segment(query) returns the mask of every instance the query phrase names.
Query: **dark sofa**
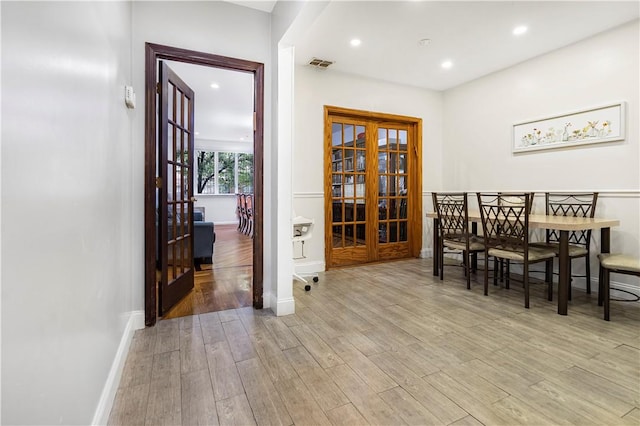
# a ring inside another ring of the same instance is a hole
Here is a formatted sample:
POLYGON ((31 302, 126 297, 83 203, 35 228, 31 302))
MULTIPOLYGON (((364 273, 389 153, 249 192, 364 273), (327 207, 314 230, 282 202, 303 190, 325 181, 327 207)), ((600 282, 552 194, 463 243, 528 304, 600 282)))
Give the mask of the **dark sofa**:
POLYGON ((214 222, 204 222, 204 214, 200 211, 194 211, 194 221, 193 225, 194 233, 194 250, 193 255, 195 263, 204 264, 211 264, 214 251, 215 235, 214 222))
MULTIPOLYGON (((194 211, 193 236, 193 244, 194 248, 193 255, 195 265, 204 264, 213 264, 212 260, 214 249, 214 245, 216 237, 213 222, 204 222, 204 214, 200 211, 194 211)), ((156 259, 159 260, 159 254, 158 247, 156 247, 156 259)), ((172 229, 169 229, 169 238, 171 238, 172 229)), ((169 261, 171 264, 171 253, 169 253, 169 261)))

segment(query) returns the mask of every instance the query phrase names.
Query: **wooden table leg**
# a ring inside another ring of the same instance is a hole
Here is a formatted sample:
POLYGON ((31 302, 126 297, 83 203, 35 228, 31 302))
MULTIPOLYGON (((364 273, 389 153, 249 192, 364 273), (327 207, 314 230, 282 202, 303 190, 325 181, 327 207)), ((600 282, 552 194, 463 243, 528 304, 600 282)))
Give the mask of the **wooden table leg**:
MULTIPOLYGON (((471 265, 471 270, 476 272, 477 268, 477 252, 473 252, 472 256, 471 265)), ((477 222, 472 222, 472 234, 477 236, 477 222)))
POLYGON ((610 228, 601 228, 601 253, 610 253, 610 228))
POLYGON ((432 255, 433 260, 433 276, 439 276, 439 234, 438 230, 439 226, 439 222, 437 218, 433 218, 433 257, 432 255))
MULTIPOLYGON (((599 266, 600 270, 599 277, 599 293, 598 299, 599 301, 599 306, 603 300, 604 304, 604 313, 605 311, 604 319, 609 322, 609 308, 610 310, 609 302, 610 298, 608 297, 610 290, 610 275, 609 271, 603 271, 601 266, 599 266)), ((610 253, 610 228, 601 228, 601 247, 600 249, 601 253, 610 253)))
POLYGON ((569 272, 569 265, 570 259, 568 253, 568 237, 569 231, 560 231, 559 264, 559 274, 558 297, 558 315, 567 315, 568 297, 570 281, 569 272))

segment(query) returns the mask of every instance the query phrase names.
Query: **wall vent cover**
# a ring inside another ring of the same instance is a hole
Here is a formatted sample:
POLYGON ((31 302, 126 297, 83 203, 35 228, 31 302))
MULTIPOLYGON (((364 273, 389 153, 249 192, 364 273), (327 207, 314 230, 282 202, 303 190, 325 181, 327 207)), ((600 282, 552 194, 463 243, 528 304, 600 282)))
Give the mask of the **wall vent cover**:
POLYGON ((320 59, 314 57, 313 59, 309 61, 309 65, 319 68, 325 69, 334 63, 335 62, 331 61, 320 59))

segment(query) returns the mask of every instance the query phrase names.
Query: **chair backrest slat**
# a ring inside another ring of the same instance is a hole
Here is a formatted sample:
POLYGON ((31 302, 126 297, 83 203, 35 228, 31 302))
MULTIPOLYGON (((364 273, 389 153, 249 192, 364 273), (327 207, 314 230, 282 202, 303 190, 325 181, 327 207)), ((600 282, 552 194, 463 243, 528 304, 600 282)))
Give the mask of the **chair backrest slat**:
POLYGON ((507 250, 528 252, 528 223, 531 204, 529 193, 477 193, 478 201, 486 246, 497 247, 507 250))
POLYGON ((440 238, 450 240, 455 239, 463 242, 467 239, 468 233, 468 212, 467 193, 432 193, 434 207, 438 216, 439 224, 439 228, 436 232, 440 232, 440 238))
MULTIPOLYGON (((545 192, 546 211, 546 215, 580 217, 586 217, 593 218, 595 214, 595 210, 598 196, 598 192, 586 193, 555 193, 545 192)), ((590 242, 591 230, 573 231, 569 234, 569 243, 571 244, 584 246, 588 249, 590 242)), ((547 230, 547 242, 559 242, 560 236, 558 231, 554 230, 547 230)))

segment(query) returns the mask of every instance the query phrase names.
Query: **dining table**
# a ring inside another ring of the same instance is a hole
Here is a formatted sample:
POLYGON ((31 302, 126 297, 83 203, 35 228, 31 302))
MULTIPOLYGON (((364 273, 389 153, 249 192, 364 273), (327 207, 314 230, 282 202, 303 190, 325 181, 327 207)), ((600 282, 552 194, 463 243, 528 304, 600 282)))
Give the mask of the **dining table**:
MULTIPOLYGON (((616 219, 596 217, 592 218, 538 214, 529 214, 529 229, 551 229, 559 231, 559 256, 558 301, 558 314, 567 316, 570 279, 569 273, 571 260, 569 256, 569 233, 573 231, 594 230, 600 229, 600 253, 610 253, 610 227, 620 226, 620 222, 616 219)), ((434 249, 433 264, 433 275, 439 275, 439 268, 435 251, 439 247, 438 234, 438 217, 436 212, 428 212, 427 217, 433 219, 433 245, 434 249)), ((477 224, 481 222, 480 210, 468 210, 468 218, 472 225, 472 232, 477 234, 477 224)))

